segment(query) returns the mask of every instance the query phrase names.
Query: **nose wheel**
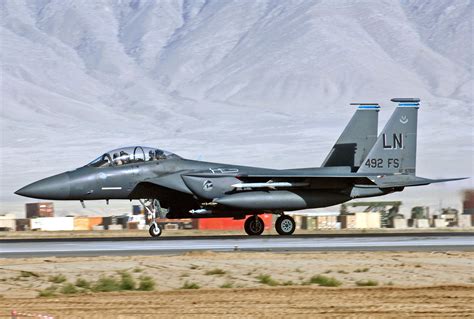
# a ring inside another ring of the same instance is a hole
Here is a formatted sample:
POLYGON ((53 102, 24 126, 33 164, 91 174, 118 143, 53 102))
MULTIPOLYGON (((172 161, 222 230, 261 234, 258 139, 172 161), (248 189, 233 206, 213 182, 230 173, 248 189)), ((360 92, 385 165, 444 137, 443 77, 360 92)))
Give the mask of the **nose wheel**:
POLYGON ((251 236, 257 236, 262 234, 264 230, 264 223, 262 219, 256 215, 248 218, 246 220, 244 224, 244 228, 246 233, 251 236))
POLYGON ((279 235, 292 235, 296 228, 296 224, 294 220, 291 216, 285 215, 280 215, 282 216, 278 217, 275 223, 275 228, 279 235))
POLYGON ((155 222, 154 222, 150 225, 149 230, 149 234, 153 237, 159 237, 162 233, 162 229, 160 225, 159 225, 155 222))

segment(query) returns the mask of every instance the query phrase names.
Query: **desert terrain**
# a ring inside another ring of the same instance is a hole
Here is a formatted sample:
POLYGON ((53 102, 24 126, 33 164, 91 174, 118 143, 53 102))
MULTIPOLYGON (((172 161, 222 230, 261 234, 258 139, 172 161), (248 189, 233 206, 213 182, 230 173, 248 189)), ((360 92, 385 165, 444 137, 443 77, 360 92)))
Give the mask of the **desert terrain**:
POLYGON ((59 318, 131 318, 174 317, 217 318, 225 315, 236 318, 255 317, 263 318, 272 317, 282 318, 337 317, 364 318, 372 316, 385 318, 406 317, 474 317, 474 252, 310 252, 306 253, 188 252, 180 255, 41 258, 7 258, 0 260, 0 318, 9 318, 12 310, 33 314, 46 314, 59 318), (104 287, 99 284, 109 279, 123 284, 124 277, 130 285, 123 288, 104 287), (144 281, 155 283, 148 287, 144 281))

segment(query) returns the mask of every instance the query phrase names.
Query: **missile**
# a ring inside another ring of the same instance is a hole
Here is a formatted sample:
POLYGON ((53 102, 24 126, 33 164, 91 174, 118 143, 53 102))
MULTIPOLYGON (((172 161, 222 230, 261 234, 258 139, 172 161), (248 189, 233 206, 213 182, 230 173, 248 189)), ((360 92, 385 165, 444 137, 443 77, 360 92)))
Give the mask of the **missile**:
POLYGON ((265 183, 241 183, 233 184, 232 187, 237 188, 276 188, 281 187, 279 188, 286 187, 302 187, 309 186, 309 183, 305 182, 267 182, 265 183))

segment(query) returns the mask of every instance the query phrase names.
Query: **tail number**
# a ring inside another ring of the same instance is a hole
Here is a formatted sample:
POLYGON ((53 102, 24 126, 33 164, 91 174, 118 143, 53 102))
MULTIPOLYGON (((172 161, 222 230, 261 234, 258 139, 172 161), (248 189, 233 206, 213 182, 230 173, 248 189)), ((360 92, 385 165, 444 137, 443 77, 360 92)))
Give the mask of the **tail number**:
MULTIPOLYGON (((370 168, 384 168, 384 159, 380 158, 373 158, 371 159, 367 159, 364 165, 370 168)), ((398 168, 400 167, 400 163, 399 159, 395 158, 388 158, 386 161, 387 168, 398 168)))

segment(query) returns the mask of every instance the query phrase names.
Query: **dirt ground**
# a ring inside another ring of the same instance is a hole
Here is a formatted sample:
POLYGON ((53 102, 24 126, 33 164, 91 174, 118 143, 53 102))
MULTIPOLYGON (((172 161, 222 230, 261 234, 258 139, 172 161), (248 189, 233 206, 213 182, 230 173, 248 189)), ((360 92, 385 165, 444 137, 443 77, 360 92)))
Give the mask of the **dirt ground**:
POLYGON ((246 318, 283 318, 346 317, 355 318, 378 317, 388 318, 403 317, 474 317, 474 252, 310 252, 306 253, 192 252, 181 255, 42 258, 8 258, 0 260, 0 318, 8 318, 12 310, 34 314, 48 314, 58 318, 131 318, 174 317, 217 318, 223 317, 246 318), (155 291, 92 292, 83 288, 74 294, 63 294, 60 289, 68 283, 75 284, 78 277, 94 284, 101 276, 118 277, 126 271, 138 282, 142 276, 151 276, 156 283, 155 291), (316 284, 308 284, 309 279, 317 274, 335 278, 343 284, 339 287, 321 287, 316 284), (55 285, 55 293, 49 297, 38 297, 39 292, 55 285), (377 285, 373 287, 358 287, 357 282, 371 280, 377 285), (58 283, 50 282, 55 275, 63 275, 65 281, 58 283), (194 284, 196 289, 183 289, 186 284, 194 284), (267 275, 267 281, 263 281, 261 275, 267 275))

